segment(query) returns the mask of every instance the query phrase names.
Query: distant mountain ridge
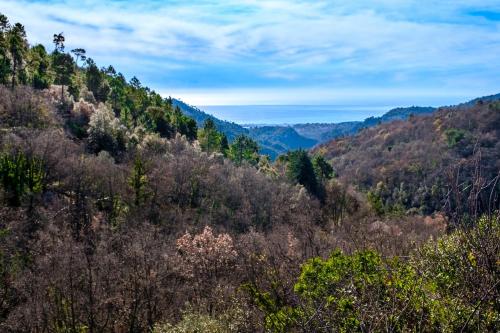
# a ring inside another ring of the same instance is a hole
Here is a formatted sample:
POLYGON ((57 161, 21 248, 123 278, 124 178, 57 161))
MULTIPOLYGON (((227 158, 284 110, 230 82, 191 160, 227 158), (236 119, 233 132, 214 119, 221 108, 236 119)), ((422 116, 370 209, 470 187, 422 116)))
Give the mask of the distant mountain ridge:
MULTIPOLYGON (((288 125, 244 127, 236 123, 222 120, 215 117, 195 107, 189 105, 177 99, 173 99, 174 106, 179 106, 182 112, 195 120, 200 128, 206 119, 211 118, 214 122, 219 131, 225 133, 229 141, 242 134, 250 136, 259 143, 262 154, 267 154, 273 159, 279 155, 291 150, 302 148, 307 149, 311 148, 320 143, 323 143, 336 138, 353 135, 362 129, 371 127, 396 120, 403 120, 407 119, 411 116, 421 116, 434 113, 438 108, 429 106, 425 107, 415 106, 394 108, 379 117, 371 117, 367 118, 363 121, 355 121, 336 123, 312 123, 288 125)), ((500 100, 500 94, 495 94, 474 99, 456 106, 472 106, 481 101, 488 102, 500 100)))
POLYGON ((249 131, 245 128, 235 123, 219 119, 193 106, 189 105, 182 101, 177 99, 172 99, 173 107, 178 106, 184 114, 192 118, 196 121, 198 127, 202 127, 204 122, 209 118, 213 120, 218 130, 224 133, 227 137, 229 141, 234 140, 237 136, 242 134, 249 135, 249 131))
POLYGON ((277 157, 278 155, 287 151, 303 148, 311 148, 319 142, 317 140, 305 137, 299 134, 294 128, 287 126, 263 126, 261 127, 253 127, 249 128, 249 135, 257 141, 262 146, 261 153, 269 155, 273 159, 277 157))
POLYGON ((319 143, 340 137, 357 133, 360 129, 374 126, 380 123, 384 123, 396 120, 402 120, 406 119, 411 115, 418 116, 432 113, 437 109, 433 107, 424 107, 413 106, 409 107, 400 107, 392 109, 380 117, 371 117, 367 118, 363 121, 355 121, 338 123, 324 124, 298 124, 293 126, 299 134, 306 137, 316 139, 319 143))

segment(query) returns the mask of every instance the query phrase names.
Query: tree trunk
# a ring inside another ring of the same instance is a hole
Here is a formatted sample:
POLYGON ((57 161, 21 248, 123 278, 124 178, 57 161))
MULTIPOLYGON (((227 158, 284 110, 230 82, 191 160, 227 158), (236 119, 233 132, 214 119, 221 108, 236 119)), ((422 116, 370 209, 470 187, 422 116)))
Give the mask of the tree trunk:
POLYGON ((17 68, 17 64, 14 60, 13 62, 13 69, 12 76, 11 89, 13 90, 15 86, 15 80, 17 68))

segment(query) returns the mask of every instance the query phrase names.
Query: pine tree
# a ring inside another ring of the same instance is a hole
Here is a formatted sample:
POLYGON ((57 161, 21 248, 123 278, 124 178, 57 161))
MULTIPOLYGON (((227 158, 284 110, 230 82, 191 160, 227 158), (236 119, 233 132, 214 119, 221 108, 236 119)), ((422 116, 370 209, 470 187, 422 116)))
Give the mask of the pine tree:
POLYGON ((8 78, 11 73, 11 63, 10 59, 8 55, 9 54, 8 39, 7 33, 10 28, 10 25, 8 19, 4 14, 0 14, 0 84, 5 84, 8 82, 8 78))
POLYGON ((249 137, 245 135, 240 135, 235 138, 234 142, 230 145, 229 154, 230 159, 234 161, 237 165, 241 165, 245 161, 253 165, 257 165, 259 158, 258 152, 259 148, 258 145, 254 140, 249 137))
POLYGON ((204 123, 203 128, 199 132, 198 136, 200 144, 202 150, 208 153, 216 152, 220 150, 220 135, 216 128, 214 121, 210 118, 207 118, 204 123))
POLYGON ((18 81, 23 81, 23 77, 22 72, 24 69, 24 65, 25 59, 28 49, 28 44, 26 38, 26 34, 24 26, 20 23, 16 23, 7 33, 8 37, 8 47, 12 63, 12 70, 11 85, 13 89, 15 85, 18 81))
POLYGON ((313 157, 312 162, 317 179, 321 182, 332 178, 333 174, 333 168, 329 162, 325 159, 323 155, 317 154, 313 157))
POLYGON ((29 63, 30 75, 32 84, 35 89, 47 89, 50 85, 51 78, 49 72, 50 64, 50 60, 48 55, 43 45, 39 44, 30 49, 29 54, 29 63))
POLYGON ((290 180, 296 183, 303 185, 311 194, 315 195, 319 195, 319 187, 314 170, 313 165, 306 151, 301 149, 300 150, 294 151, 288 154, 287 175, 290 180))

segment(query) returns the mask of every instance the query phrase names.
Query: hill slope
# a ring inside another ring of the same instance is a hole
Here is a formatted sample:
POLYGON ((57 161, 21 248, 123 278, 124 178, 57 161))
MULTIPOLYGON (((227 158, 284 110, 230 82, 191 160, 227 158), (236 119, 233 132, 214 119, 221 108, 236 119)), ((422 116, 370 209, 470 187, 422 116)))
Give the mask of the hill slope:
MULTIPOLYGON (((364 129, 356 135, 333 140, 318 147, 332 163, 342 182, 353 184, 361 190, 371 191, 373 203, 382 212, 414 208, 423 213, 431 213, 442 208, 451 209, 459 204, 455 200, 464 200, 471 191, 476 191, 478 184, 484 185, 498 174, 500 167, 500 102, 492 102, 441 108, 433 114, 423 117, 415 117, 405 121, 396 121, 364 129), (455 179, 460 188, 452 188, 443 184, 451 184, 450 179, 455 179), (450 193, 455 191, 456 197, 451 199, 450 193), (475 168, 480 165, 480 170, 475 168)), ((479 211, 486 208, 489 204, 486 199, 475 208, 479 211)))
POLYGON ((317 141, 300 135, 296 130, 291 127, 279 126, 265 126, 261 127, 257 127, 249 128, 250 136, 262 146, 261 152, 264 154, 268 154, 273 160, 280 154, 290 150, 295 150, 301 148, 307 149, 315 145, 317 141))
POLYGON ((173 105, 179 107, 183 113, 192 118, 197 122, 198 127, 202 127, 205 120, 209 118, 213 120, 218 130, 222 132, 227 136, 229 141, 232 141, 236 137, 241 134, 249 135, 248 130, 241 126, 235 123, 221 120, 213 116, 206 113, 195 107, 189 105, 177 99, 173 99, 173 105))
MULTIPOLYGON (((198 126, 201 127, 206 119, 211 118, 215 123, 219 131, 224 132, 230 141, 240 134, 248 135, 258 142, 261 149, 261 153, 268 155, 274 160, 277 156, 291 150, 302 148, 307 149, 314 147, 317 143, 322 143, 337 138, 355 134, 362 129, 371 127, 396 120, 404 120, 412 116, 429 115, 437 110, 433 107, 420 107, 416 106, 395 108, 390 110, 386 113, 379 117, 370 117, 362 121, 357 121, 337 123, 318 123, 298 124, 290 126, 269 126, 253 127, 247 128, 232 122, 221 120, 179 100, 173 99, 174 106, 179 106, 183 113, 196 120, 198 126)), ((478 98, 460 105, 469 106, 476 104, 479 100, 488 101, 499 100, 500 94, 478 98)))
POLYGON ((179 100, 173 98, 173 105, 178 106, 184 114, 194 119, 199 127, 203 126, 203 122, 207 119, 211 118, 214 122, 218 130, 222 132, 227 136, 230 142, 239 135, 243 134, 251 137, 258 142, 260 149, 260 153, 268 155, 274 160, 278 155, 290 150, 301 148, 309 148, 315 145, 317 141, 313 139, 302 136, 291 127, 279 126, 271 126, 247 128, 232 122, 221 120, 179 100))
POLYGON ((413 107, 398 108, 392 109, 380 117, 370 117, 362 121, 357 121, 337 123, 327 124, 298 124, 293 126, 298 133, 306 137, 314 139, 320 142, 324 142, 335 138, 354 134, 363 128, 375 126, 379 123, 389 122, 395 120, 402 120, 406 119, 411 115, 422 115, 434 112, 436 109, 432 107, 423 107, 411 106, 413 107))

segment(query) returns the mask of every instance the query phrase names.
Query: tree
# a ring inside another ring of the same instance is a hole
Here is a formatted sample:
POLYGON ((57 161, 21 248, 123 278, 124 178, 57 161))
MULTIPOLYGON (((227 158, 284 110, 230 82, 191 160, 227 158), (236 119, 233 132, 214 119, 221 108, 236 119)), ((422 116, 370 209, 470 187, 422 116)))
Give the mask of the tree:
POLYGON ((34 158, 29 158, 21 153, 15 155, 7 154, 0 155, 0 180, 5 192, 9 204, 13 206, 19 206, 21 203, 21 199, 27 194, 32 196, 33 195, 40 192, 42 188, 42 181, 45 173, 44 171, 42 162, 38 159, 34 158))
POLYGON ((86 50, 82 48, 77 48, 72 50, 71 49, 71 54, 72 52, 75 56, 76 58, 75 63, 78 67, 78 61, 81 60, 85 62, 87 58, 86 55, 86 50))
POLYGON ((130 83, 129 83, 132 87, 136 89, 140 89, 142 87, 141 83, 138 78, 134 76, 130 81, 130 83))
POLYGON ((72 76, 75 72, 75 68, 73 58, 69 54, 61 52, 57 50, 52 54, 52 66, 54 70, 55 74, 55 83, 61 85, 61 101, 64 101, 64 86, 70 85, 72 81, 72 76))
POLYGON ((60 52, 60 53, 64 52, 65 44, 64 46, 65 38, 63 32, 61 32, 61 33, 53 35, 53 42, 55 46, 54 52, 60 52))
POLYGON ((229 143, 227 137, 224 133, 221 133, 220 147, 220 151, 222 152, 224 156, 227 156, 229 149, 229 143))
POLYGON ((24 26, 17 22, 8 33, 8 42, 10 55, 12 62, 12 72, 11 85, 13 89, 17 81, 21 81, 22 75, 23 65, 27 52, 28 48, 28 44, 26 38, 26 34, 24 26))
POLYGON ((172 138, 174 133, 174 130, 171 125, 166 116, 165 111, 162 107, 151 106, 146 109, 146 112, 149 117, 151 122, 150 126, 152 130, 159 133, 161 137, 172 138))
POLYGON ((131 174, 129 178, 129 184, 134 192, 134 202, 135 206, 139 206, 145 199, 146 195, 145 190, 147 183, 147 177, 144 162, 139 158, 141 157, 136 157, 134 163, 134 167, 131 174))
POLYGON ((8 39, 7 33, 10 28, 10 25, 7 17, 0 13, 0 84, 6 84, 8 80, 8 77, 11 73, 11 62, 9 56, 8 39))
POLYGON ((319 195, 319 189, 318 184, 312 163, 306 151, 302 149, 295 151, 288 154, 287 158, 287 162, 286 173, 288 177, 292 182, 300 184, 304 186, 311 194, 315 195, 319 195))
POLYGON ((259 149, 258 144, 254 140, 247 136, 242 134, 235 138, 234 142, 230 146, 229 150, 229 154, 230 159, 234 161, 237 165, 241 165, 245 161, 252 165, 256 165, 258 163, 259 157, 258 153, 259 149))
POLYGON ((325 159, 323 155, 319 154, 315 154, 317 155, 313 156, 312 162, 315 173, 318 180, 318 181, 322 182, 326 180, 331 179, 333 175, 333 168, 329 162, 325 159))
POLYGON ((91 115, 88 130, 88 143, 90 150, 94 153, 98 153, 103 150, 108 151, 111 155, 116 156, 125 149, 125 128, 115 116, 112 110, 105 106, 102 106, 91 115))
POLYGON ((220 150, 220 135, 216 128, 214 121, 210 118, 207 118, 204 123, 203 127, 200 131, 198 135, 198 139, 200 143, 202 150, 208 153, 216 152, 220 150))
POLYGON ((124 76, 120 73, 111 76, 108 81, 109 82, 110 90, 109 98, 110 98, 113 109, 117 115, 121 116, 121 111, 125 105, 125 95, 126 81, 124 76))
POLYGON ((29 68, 31 72, 31 78, 32 84, 35 89, 47 89, 50 85, 51 78, 49 72, 50 63, 50 59, 43 45, 39 44, 30 49, 29 54, 29 68))
POLYGON ((90 58, 87 59, 86 82, 87 88, 92 92, 96 100, 102 102, 106 102, 110 89, 110 87, 105 78, 103 73, 99 69, 94 61, 90 58))
MULTIPOLYGON (((187 139, 191 141, 197 139, 197 127, 196 123, 193 119, 186 116, 182 113, 180 108, 177 105, 174 110, 171 114, 170 121, 173 125, 176 131, 182 135, 186 135, 187 139)), ((167 102, 167 107, 169 105, 167 102)), ((163 101, 162 102, 163 105, 163 101)))

